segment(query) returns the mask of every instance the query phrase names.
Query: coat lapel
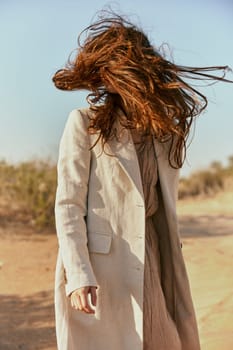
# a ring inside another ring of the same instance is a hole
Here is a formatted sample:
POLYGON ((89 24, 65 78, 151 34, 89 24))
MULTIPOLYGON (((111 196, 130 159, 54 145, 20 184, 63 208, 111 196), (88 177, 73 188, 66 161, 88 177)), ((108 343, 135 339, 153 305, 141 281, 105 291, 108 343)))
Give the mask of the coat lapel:
POLYGON ((154 145, 157 161, 158 167, 158 171, 162 194, 165 199, 165 203, 168 205, 177 199, 177 190, 179 175, 179 170, 177 169, 172 168, 169 163, 168 157, 170 146, 171 139, 165 142, 160 142, 156 139, 154 139, 154 145))
POLYGON ((108 146, 112 155, 114 155, 117 161, 132 182, 135 186, 144 201, 144 197, 142 184, 139 165, 136 150, 132 138, 130 130, 127 129, 121 125, 120 120, 126 118, 122 112, 118 112, 120 117, 116 119, 114 127, 116 128, 118 138, 117 141, 115 137, 107 142, 107 146, 108 146))

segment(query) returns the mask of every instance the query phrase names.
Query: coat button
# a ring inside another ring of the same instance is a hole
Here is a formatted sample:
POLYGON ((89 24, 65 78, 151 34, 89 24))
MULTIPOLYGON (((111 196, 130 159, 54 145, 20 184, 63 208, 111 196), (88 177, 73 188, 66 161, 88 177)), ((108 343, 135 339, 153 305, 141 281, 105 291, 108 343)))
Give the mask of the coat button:
POLYGON ((144 204, 136 204, 137 208, 138 207, 144 208, 144 204))
POLYGON ((139 266, 134 266, 132 267, 134 270, 141 271, 142 268, 139 266))

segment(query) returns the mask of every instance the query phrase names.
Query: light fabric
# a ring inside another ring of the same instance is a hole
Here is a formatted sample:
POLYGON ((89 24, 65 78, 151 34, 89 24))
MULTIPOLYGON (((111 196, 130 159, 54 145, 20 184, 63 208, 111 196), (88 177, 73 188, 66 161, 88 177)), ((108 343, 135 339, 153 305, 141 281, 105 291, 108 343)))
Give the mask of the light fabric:
POLYGON ((155 229, 154 220, 154 215, 159 205, 156 186, 158 182, 157 163, 154 147, 153 137, 149 136, 143 136, 138 133, 132 132, 132 135, 138 158, 141 174, 145 204, 146 225, 145 234, 145 250, 144 273, 143 318, 143 350, 152 350, 156 349, 171 350, 181 350, 181 341, 175 323, 172 319, 167 309, 165 300, 161 284, 161 270, 159 237, 155 229))
MULTIPOLYGON (((55 207, 56 225, 59 244, 55 286, 55 303, 58 350, 132 350, 143 350, 143 301, 145 242, 145 205, 139 165, 135 148, 130 132, 121 126, 119 119, 125 117, 119 112, 114 126, 117 130, 118 140, 112 139, 107 143, 103 153, 100 142, 90 150, 98 135, 89 135, 87 130, 91 113, 88 109, 72 111, 66 124, 60 144, 58 167, 58 183, 55 207), (75 289, 89 285, 98 285, 97 295, 98 301, 95 314, 89 315, 72 309, 68 295, 75 289)), ((159 181, 158 186, 158 208, 154 217, 154 226, 160 240, 161 282, 168 312, 176 325, 182 344, 182 350, 200 350, 196 321, 189 285, 180 244, 175 204, 177 195, 178 171, 170 166, 168 160, 169 141, 160 144, 156 139, 154 143, 157 160, 159 181)))

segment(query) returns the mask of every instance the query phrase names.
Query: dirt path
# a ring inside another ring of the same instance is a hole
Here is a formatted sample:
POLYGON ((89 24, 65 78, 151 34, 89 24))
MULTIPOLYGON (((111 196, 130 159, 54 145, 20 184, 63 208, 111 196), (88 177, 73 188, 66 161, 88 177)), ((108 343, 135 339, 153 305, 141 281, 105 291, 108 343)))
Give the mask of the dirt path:
POLYGON ((0 252, 0 350, 56 350, 54 323, 53 290, 53 280, 57 247, 56 238, 54 234, 47 235, 33 233, 26 229, 26 231, 21 228, 17 228, 12 232, 8 233, 5 229, 1 229, 0 252))
POLYGON ((194 221, 193 218, 183 217, 181 221, 182 232, 187 232, 183 236, 183 240, 184 244, 183 249, 185 259, 190 279, 197 317, 201 340, 202 350, 233 350, 233 280, 232 275, 233 259, 233 218, 221 218, 221 231, 218 219, 203 217, 196 217, 194 221))
MULTIPOLYGON (((1 227, 0 233, 0 350, 56 350, 54 324, 53 293, 53 281, 57 248, 56 236, 52 233, 37 234, 24 227, 1 227)), ((193 297, 197 314, 202 346, 202 350, 233 350, 233 287, 232 268, 233 246, 233 215, 221 213, 214 216, 204 211, 198 212, 199 205, 193 207, 188 211, 186 202, 182 211, 182 203, 178 209, 186 214, 179 217, 183 241, 183 252, 186 262, 191 284, 193 297)))

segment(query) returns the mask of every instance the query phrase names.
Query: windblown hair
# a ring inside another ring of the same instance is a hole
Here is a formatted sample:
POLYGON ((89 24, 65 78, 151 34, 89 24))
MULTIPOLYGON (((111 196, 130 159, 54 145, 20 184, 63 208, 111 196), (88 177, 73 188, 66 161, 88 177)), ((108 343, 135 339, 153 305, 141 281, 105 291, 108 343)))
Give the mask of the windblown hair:
POLYGON ((119 106, 123 110, 127 118, 127 122, 124 126, 128 128, 136 128, 146 134, 152 134, 162 142, 169 136, 172 140, 169 155, 170 166, 178 168, 182 166, 186 153, 186 143, 193 120, 207 107, 207 98, 184 80, 183 78, 203 80, 219 80, 228 81, 224 79, 228 66, 203 67, 193 67, 179 66, 169 61, 156 49, 150 43, 146 35, 134 25, 117 15, 107 18, 101 18, 95 23, 86 28, 80 35, 86 33, 86 38, 83 44, 78 40, 79 46, 75 60, 69 60, 66 67, 57 71, 52 79, 56 87, 63 90, 73 90, 86 89, 92 92, 86 97, 94 112, 90 122, 89 131, 99 131, 98 142, 100 138, 103 146, 114 134, 113 124, 117 116, 116 111, 119 106), (221 75, 217 77, 207 72, 220 71, 221 75))

